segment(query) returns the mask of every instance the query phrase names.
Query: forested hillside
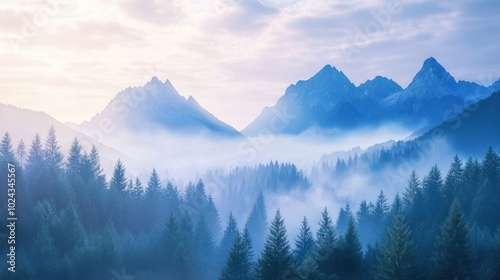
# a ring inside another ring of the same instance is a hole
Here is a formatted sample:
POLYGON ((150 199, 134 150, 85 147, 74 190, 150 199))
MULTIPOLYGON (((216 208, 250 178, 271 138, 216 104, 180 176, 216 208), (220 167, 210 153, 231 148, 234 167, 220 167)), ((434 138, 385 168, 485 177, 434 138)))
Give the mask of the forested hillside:
MULTIPOLYGON (((500 279, 500 155, 490 147, 481 159, 455 157, 447 172, 434 166, 425 174, 413 173, 408 179, 407 186, 394 197, 387 197, 382 190, 372 201, 364 201, 358 205, 347 205, 335 214, 327 209, 313 217, 304 217, 302 224, 286 224, 279 209, 266 209, 265 193, 260 193, 245 224, 239 224, 232 215, 221 218, 214 200, 201 180, 180 187, 164 181, 153 168, 148 181, 142 182, 137 178, 127 178, 126 167, 118 158, 113 173, 106 177, 101 168, 97 148, 86 152, 75 138, 68 155, 61 153, 54 128, 43 141, 38 134, 31 144, 13 143, 8 133, 3 136, 0 149, 0 182, 7 182, 7 164, 16 165, 17 245, 16 274, 8 274, 7 263, 0 264, 1 279, 168 279, 176 280, 311 279, 500 279), (299 228, 298 236, 287 236, 287 228, 299 228), (319 223, 319 229, 314 233, 310 227, 311 223, 319 223)), ((309 183, 295 165, 271 163, 254 168, 238 169, 229 175, 239 185, 246 172, 252 178, 245 187, 251 188, 253 183, 262 183, 268 171, 279 178, 279 174, 294 174, 293 182, 306 189, 309 183)), ((286 181, 271 184, 277 191, 286 187, 286 181)), ((6 205, 0 211, 1 220, 7 220, 6 205)), ((2 201, 7 201, 5 189, 0 195, 2 201)))

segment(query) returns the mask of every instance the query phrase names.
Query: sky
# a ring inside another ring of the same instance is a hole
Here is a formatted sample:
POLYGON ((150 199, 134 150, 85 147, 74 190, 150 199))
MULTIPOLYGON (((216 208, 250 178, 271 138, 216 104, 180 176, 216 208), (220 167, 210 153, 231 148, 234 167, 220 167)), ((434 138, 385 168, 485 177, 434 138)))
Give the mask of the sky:
POLYGON ((391 78, 403 87, 407 86, 426 58, 433 56, 458 80, 467 80, 488 86, 500 77, 500 1, 463 0, 459 1, 393 0, 92 0, 2 0, 0 4, 0 102, 47 113, 60 121, 80 123, 89 119, 104 108, 116 94, 127 87, 144 85, 153 76, 170 80, 179 93, 187 98, 190 94, 204 107, 220 119, 241 130, 258 115, 264 106, 272 106, 289 85, 309 78, 327 64, 337 67, 356 85, 380 75, 391 78))

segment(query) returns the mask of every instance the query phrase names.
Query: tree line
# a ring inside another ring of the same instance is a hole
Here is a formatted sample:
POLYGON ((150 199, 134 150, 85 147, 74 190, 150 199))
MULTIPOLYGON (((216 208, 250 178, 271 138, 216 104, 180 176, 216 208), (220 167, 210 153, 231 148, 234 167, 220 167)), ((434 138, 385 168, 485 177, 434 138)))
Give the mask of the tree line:
MULTIPOLYGON (((382 190, 374 201, 362 201, 354 212, 349 204, 340 209, 335 221, 326 207, 318 216, 318 231, 312 232, 308 217, 303 217, 298 235, 290 238, 279 208, 268 226, 264 193, 259 194, 245 224, 240 227, 232 213, 224 221, 224 230, 214 199, 206 191, 203 181, 188 183, 182 192, 170 182, 163 183, 156 170, 152 170, 147 182, 127 177, 126 167, 119 159, 108 181, 101 167, 97 148, 85 152, 76 138, 65 158, 57 141, 55 130, 51 128, 43 144, 40 136, 36 135, 28 150, 21 139, 15 150, 9 134, 5 133, 0 144, 0 181, 6 182, 6 163, 17 164, 18 236, 18 267, 15 277, 7 271, 5 262, 0 264, 0 279, 109 279, 124 270, 137 279, 217 279, 221 280, 264 279, 500 279, 500 156, 490 147, 482 160, 469 158, 465 162, 456 155, 445 177, 436 165, 421 179, 414 171, 403 190, 390 201, 382 190)), ((271 167, 296 172, 292 166, 270 163, 271 167)), ((5 220, 5 208, 0 219, 5 220)))

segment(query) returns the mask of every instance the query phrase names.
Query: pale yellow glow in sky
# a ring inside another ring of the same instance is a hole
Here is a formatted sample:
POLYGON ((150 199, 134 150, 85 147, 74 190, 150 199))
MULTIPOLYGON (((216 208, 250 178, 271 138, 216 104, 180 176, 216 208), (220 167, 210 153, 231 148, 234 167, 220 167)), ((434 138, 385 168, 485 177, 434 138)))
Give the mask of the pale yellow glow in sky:
POLYGON ((406 87, 426 57, 435 56, 457 79, 464 79, 488 85, 500 77, 498 49, 499 35, 497 18, 470 4, 426 1, 366 0, 285 0, 145 0, 31 0, 25 1, 5 0, 0 3, 0 103, 46 112, 59 120, 80 123, 90 118, 105 107, 116 94, 127 87, 144 85, 154 75, 163 80, 169 79, 182 96, 194 96, 200 104, 219 118, 238 129, 244 128, 264 107, 273 105, 289 84, 311 77, 327 63, 343 71, 356 85, 378 75, 386 76, 406 87), (382 14, 395 2, 401 6, 400 12, 390 14, 384 23, 376 20, 382 14), (367 26, 378 22, 378 29, 358 42, 354 41, 359 31, 365 32, 367 26), (345 57, 343 50, 354 47, 359 51, 351 57, 345 57))

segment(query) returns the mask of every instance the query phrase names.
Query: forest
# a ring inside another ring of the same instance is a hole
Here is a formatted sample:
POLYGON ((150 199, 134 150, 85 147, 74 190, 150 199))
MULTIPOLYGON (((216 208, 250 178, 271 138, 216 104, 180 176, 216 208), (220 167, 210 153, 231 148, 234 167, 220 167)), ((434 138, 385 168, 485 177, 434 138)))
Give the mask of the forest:
MULTIPOLYGON (((109 180, 101 167, 99 153, 95 147, 88 151, 84 151, 78 140, 74 140, 67 156, 63 155, 55 131, 52 127, 44 140, 37 134, 27 147, 23 141, 14 144, 8 132, 3 135, 0 146, 1 220, 6 221, 7 182, 8 164, 16 165, 17 242, 16 273, 9 273, 6 262, 0 262, 0 279, 106 279, 239 280, 260 279, 264 280, 293 279, 323 280, 342 279, 500 279, 500 156, 491 146, 481 159, 455 156, 446 172, 434 166, 425 174, 412 173, 398 194, 390 198, 382 191, 371 201, 363 201, 358 205, 345 204, 337 214, 325 209, 313 217, 304 217, 301 224, 286 224, 279 209, 266 209, 266 192, 260 192, 244 224, 238 224, 234 216, 220 217, 216 203, 201 179, 180 187, 162 180, 156 170, 152 169, 148 181, 127 177, 126 166, 118 159, 109 180), (288 228, 299 228, 297 236, 287 236, 288 228), (311 228, 312 222, 319 226, 315 233, 311 228)), ((247 188, 264 181, 269 170, 282 174, 306 191, 309 183, 300 170, 288 163, 280 164, 272 162, 266 166, 236 169, 231 174, 249 174, 246 183, 234 180, 247 188)), ((0 238, 0 254, 5 257, 8 253, 5 240, 0 238)), ((275 192, 287 190, 282 184, 273 183, 275 192)))

